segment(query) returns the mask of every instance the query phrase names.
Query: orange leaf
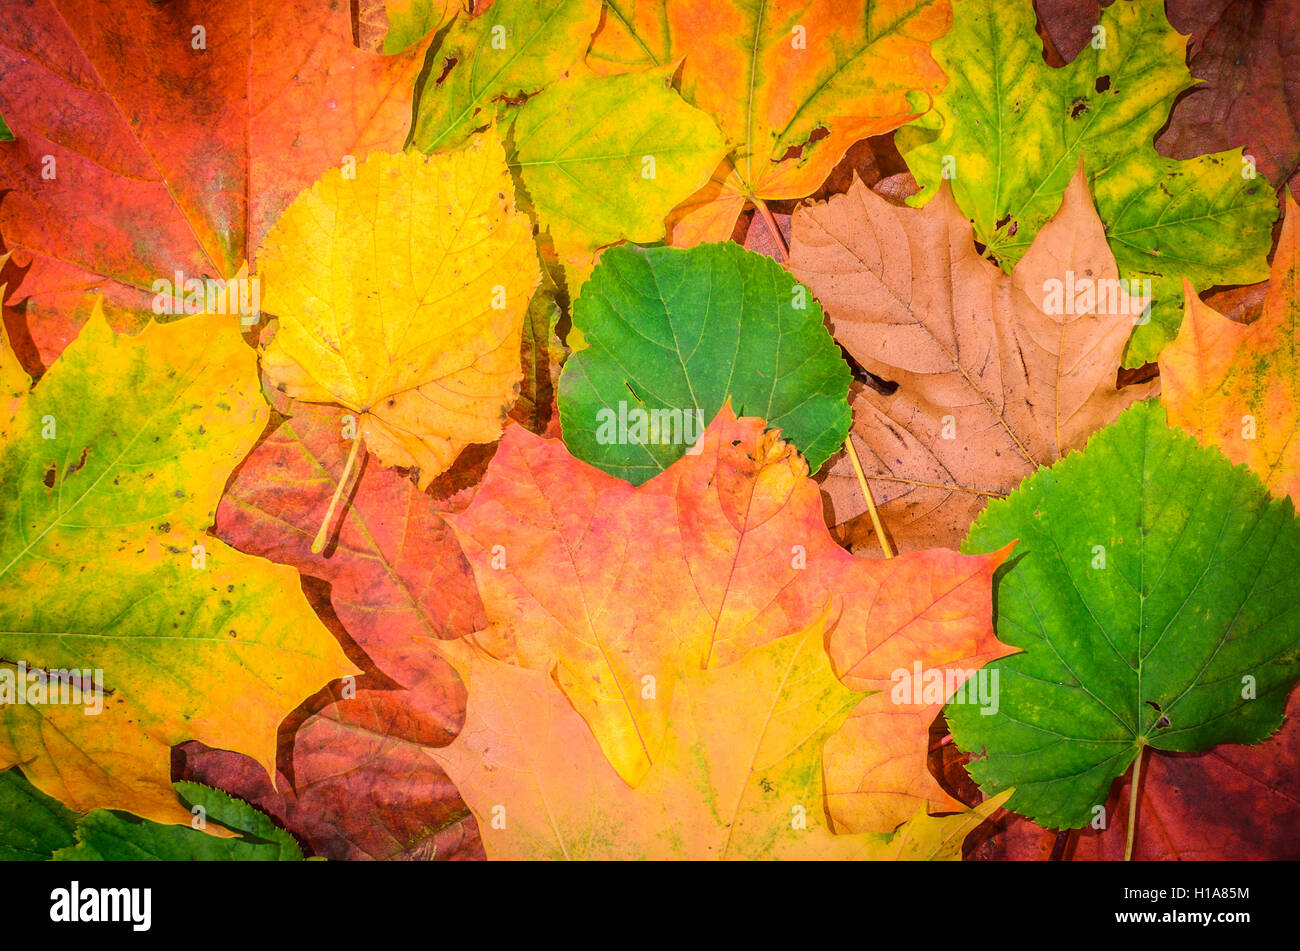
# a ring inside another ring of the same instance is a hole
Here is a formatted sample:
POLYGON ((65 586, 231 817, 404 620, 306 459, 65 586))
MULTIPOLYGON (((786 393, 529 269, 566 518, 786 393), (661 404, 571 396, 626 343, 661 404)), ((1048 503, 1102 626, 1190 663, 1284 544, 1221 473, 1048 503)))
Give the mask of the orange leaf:
POLYGON ((1185 315, 1178 337, 1159 356, 1163 400, 1171 423, 1181 426, 1204 444, 1217 447, 1234 463, 1250 465, 1276 497, 1287 496, 1300 503, 1300 376, 1296 358, 1300 344, 1300 210, 1288 192, 1283 226, 1261 315, 1249 325, 1231 321, 1201 301, 1188 283, 1184 281, 1185 315))
MULTIPOLYGON (((927 668, 969 669, 1005 652, 991 626, 991 575, 1006 553, 975 557, 935 550, 883 562, 856 559, 834 544, 823 522, 820 496, 801 457, 754 418, 737 419, 727 405, 690 453, 638 488, 573 459, 559 441, 541 439, 516 426, 510 427, 470 507, 449 519, 474 570, 493 633, 478 640, 493 656, 536 671, 549 671, 625 782, 637 786, 662 756, 678 672, 726 667, 743 661, 753 650, 810 625, 833 603, 839 605, 829 646, 836 670, 852 690, 887 687, 895 670, 919 661, 927 668)), ((892 753, 905 750, 906 767, 890 773, 885 804, 878 808, 868 778, 885 752, 857 741, 846 742, 829 792, 844 801, 846 825, 854 831, 890 831, 924 804, 952 805, 926 770, 926 716, 916 715, 888 741, 892 753), (872 828, 860 829, 853 817, 871 817, 872 828), (874 797, 869 805, 854 805, 857 796, 874 797)), ((864 699, 862 710, 893 709, 887 692, 864 699)), ((925 705, 932 720, 940 702, 925 705)), ((855 723, 859 735, 879 735, 855 723)))
POLYGON ((161 4, 144 0, 38 0, 0 7, 0 109, 17 140, 0 146, 0 230, 23 277, 10 283, 10 300, 25 312, 36 352, 27 356, 48 366, 74 335, 86 316, 74 313, 86 290, 102 290, 111 324, 135 327, 152 306, 156 279, 233 277, 290 199, 330 168, 361 160, 373 149, 400 149, 411 119, 411 89, 423 63, 424 43, 390 58, 354 48, 348 5, 316 0, 227 4, 190 0, 161 4))
POLYGON ((950 0, 885 0, 865 6, 834 0, 778 0, 749 6, 724 0, 658 0, 607 2, 604 17, 586 61, 596 72, 609 73, 685 61, 680 85, 687 101, 713 116, 734 150, 710 183, 670 217, 674 244, 685 245, 727 239, 744 204, 751 199, 797 199, 814 192, 851 145, 861 139, 891 131, 917 115, 906 95, 914 90, 931 96, 942 89, 947 79, 929 53, 929 43, 949 30, 952 17, 950 0))

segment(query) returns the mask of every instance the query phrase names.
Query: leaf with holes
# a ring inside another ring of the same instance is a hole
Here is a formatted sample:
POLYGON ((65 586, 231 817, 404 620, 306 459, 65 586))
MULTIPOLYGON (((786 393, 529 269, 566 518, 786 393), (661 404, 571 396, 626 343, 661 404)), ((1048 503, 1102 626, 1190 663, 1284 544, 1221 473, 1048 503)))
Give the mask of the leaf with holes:
POLYGON ((430 54, 436 67, 424 84, 417 102, 412 144, 423 152, 459 147, 472 133, 490 127, 499 118, 508 119, 520 102, 553 84, 581 59, 600 20, 601 0, 556 0, 542 5, 530 0, 497 0, 479 17, 458 16, 430 54))
POLYGON ((934 54, 953 80, 936 101, 933 115, 898 133, 899 148, 923 189, 910 202, 923 205, 947 181, 960 208, 974 221, 976 237, 1007 272, 1013 268, 1054 213, 1080 160, 1086 165, 1090 188, 1122 278, 1151 282, 1152 307, 1149 321, 1134 328, 1124 365, 1137 366, 1155 358, 1161 346, 1175 335, 1181 315, 1181 281, 1184 276, 1198 289, 1264 280, 1276 199, 1266 180, 1246 176, 1240 149, 1182 161, 1157 155, 1152 144, 1177 96, 1194 84, 1184 64, 1186 38, 1171 29, 1159 3, 1116 3, 1105 9, 1093 41, 1066 67, 1054 68, 1044 63, 1031 0, 957 0, 952 31, 934 45, 934 54))

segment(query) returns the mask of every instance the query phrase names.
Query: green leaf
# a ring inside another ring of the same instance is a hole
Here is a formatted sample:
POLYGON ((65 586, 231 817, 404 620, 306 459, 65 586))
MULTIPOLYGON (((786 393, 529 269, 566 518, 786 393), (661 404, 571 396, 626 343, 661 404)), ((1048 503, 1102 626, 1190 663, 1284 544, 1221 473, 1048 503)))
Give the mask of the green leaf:
POLYGON ((721 133, 709 115, 689 105, 669 85, 672 67, 608 77, 584 76, 558 82, 523 105, 513 129, 517 156, 511 166, 519 169, 542 225, 550 231, 558 250, 589 250, 625 239, 645 243, 663 239, 666 214, 705 184, 728 150, 721 133))
POLYGON ((469 135, 490 125, 506 107, 504 100, 534 94, 550 85, 583 56, 600 19, 601 0, 561 0, 543 4, 528 0, 496 0, 482 15, 472 18, 461 16, 451 25, 440 45, 429 53, 434 67, 419 96, 411 144, 425 152, 454 147, 467 139, 469 135))
POLYGON ((90 320, 29 393, 21 395, 0 443, 0 769, 20 764, 29 782, 80 813, 101 807, 127 810, 157 821, 190 821, 177 804, 171 778, 171 746, 189 739, 251 755, 273 771, 280 723, 294 708, 334 678, 357 672, 306 601, 297 570, 238 552, 207 533, 228 477, 262 435, 269 412, 259 388, 255 357, 232 317, 200 315, 148 327, 135 337, 113 333, 97 300, 90 320))
POLYGON ((0 142, 7 141, 14 141, 14 136, 1 115, 0 117, 0 142))
POLYGON ((77 845, 60 849, 53 856, 54 861, 301 861, 304 853, 290 834, 274 824, 270 817, 244 802, 215 789, 191 782, 178 782, 175 788, 188 809, 200 808, 203 821, 216 824, 239 834, 240 838, 221 838, 191 827, 159 824, 116 812, 98 810, 85 815, 76 826, 77 845))
POLYGON ((573 455, 634 484, 642 484, 681 456, 729 398, 736 414, 761 417, 802 452, 814 472, 844 441, 851 418, 847 400, 850 372, 823 323, 822 310, 810 294, 773 260, 730 243, 701 245, 689 250, 619 246, 606 251, 574 307, 573 322, 588 346, 569 357, 560 378, 559 404, 564 441, 573 455), (635 420, 655 411, 674 423, 638 431, 635 420))
POLYGON ((447 21, 461 12, 462 4, 451 0, 387 0, 384 5, 388 26, 380 51, 386 55, 396 55, 412 47, 430 33, 444 26, 447 21))
POLYGON ((945 711, 958 748, 974 754, 968 770, 988 795, 1015 786, 1007 807, 1052 828, 1084 826, 1144 745, 1162 751, 1197 752, 1221 743, 1258 743, 1279 728, 1288 694, 1300 671, 1300 527, 1289 499, 1273 500, 1255 475, 1166 424, 1164 409, 1152 402, 1135 405, 1078 451, 1028 479, 1008 499, 992 502, 973 527, 962 549, 967 553, 990 552, 1017 538, 1021 542, 995 580, 998 638, 1025 651, 986 666, 999 675, 996 713, 965 703, 950 703, 945 711))
POLYGON ((0 774, 0 861, 41 861, 49 859, 55 851, 73 845, 76 815, 56 800, 43 794, 29 783, 18 770, 12 769, 0 774))
POLYGON ((1150 280, 1153 299, 1150 322, 1136 327, 1124 359, 1129 367, 1155 359, 1163 344, 1174 338, 1182 316, 1181 278, 1185 276, 1197 289, 1265 280, 1277 199, 1264 178, 1244 178, 1241 149, 1180 161, 1159 156, 1152 144, 1178 94, 1195 85, 1185 66, 1186 38, 1169 27, 1160 3, 1116 3, 1105 10, 1093 40, 1068 67, 1054 68, 1045 64, 1031 0, 965 0, 954 7, 954 29, 933 45, 933 54, 951 78, 930 116, 898 132, 897 143, 922 189, 910 202, 921 205, 933 196, 946 173, 960 208, 973 219, 977 237, 1008 273, 1061 203, 1062 194, 1083 155, 1093 196, 1123 279, 1150 280))

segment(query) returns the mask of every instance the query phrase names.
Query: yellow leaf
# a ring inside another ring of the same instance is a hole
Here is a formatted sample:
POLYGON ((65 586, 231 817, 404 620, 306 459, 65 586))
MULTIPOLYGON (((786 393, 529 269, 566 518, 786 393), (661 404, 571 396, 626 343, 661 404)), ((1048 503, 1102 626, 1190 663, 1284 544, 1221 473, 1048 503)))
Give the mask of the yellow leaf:
POLYGON ((266 311, 280 319, 276 334, 261 355, 270 383, 299 400, 340 405, 357 413, 357 436, 385 465, 418 467, 421 489, 448 468, 466 445, 496 440, 522 374, 520 351, 523 320, 540 275, 529 219, 515 209, 513 188, 499 136, 491 130, 452 154, 372 154, 351 179, 335 169, 298 197, 273 228, 257 257, 266 311))
POLYGON ((737 663, 712 670, 681 662, 672 696, 664 754, 639 788, 630 788, 608 762, 582 718, 546 671, 526 669, 495 659, 473 637, 437 644, 463 675, 469 690, 466 725, 453 745, 428 751, 448 772, 476 816, 489 859, 957 859, 964 836, 1000 805, 1002 797, 952 816, 931 817, 922 809, 891 833, 835 834, 827 825, 823 803, 822 746, 863 696, 838 682, 822 644, 830 612, 824 612, 808 628, 756 648, 737 663))

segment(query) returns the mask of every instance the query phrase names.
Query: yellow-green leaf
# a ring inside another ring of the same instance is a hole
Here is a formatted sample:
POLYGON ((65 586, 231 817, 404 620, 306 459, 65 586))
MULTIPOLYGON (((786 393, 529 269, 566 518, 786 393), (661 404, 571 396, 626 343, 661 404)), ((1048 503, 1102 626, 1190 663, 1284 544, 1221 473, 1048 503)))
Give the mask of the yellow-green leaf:
POLYGON ((186 739, 247 753, 273 773, 279 723, 291 710, 333 678, 357 672, 306 603, 296 571, 235 551, 207 534, 226 479, 262 433, 269 411, 258 390, 255 357, 231 318, 203 316, 147 327, 137 338, 113 334, 98 303, 82 332, 19 405, 11 430, 0 442, 0 689, 12 691, 0 711, 0 769, 20 764, 33 785, 77 811, 118 808, 161 822, 188 822, 192 816, 177 801, 170 779, 170 747, 186 739), (80 671, 79 682, 65 676, 40 691, 38 681, 58 670, 80 671))
POLYGON ((500 115, 504 101, 539 92, 564 75, 584 54, 600 19, 600 0, 556 0, 544 4, 529 0, 496 0, 482 15, 472 18, 461 16, 455 21, 438 47, 431 52, 435 68, 420 92, 411 144, 425 152, 455 147, 474 132, 488 127, 500 115))
POLYGON ((686 103, 670 86, 672 67, 608 77, 584 75, 562 80, 524 104, 514 125, 515 161, 543 228, 548 229, 561 259, 626 239, 642 243, 656 242, 665 236, 665 216, 680 202, 704 185, 728 148, 710 116, 686 103))

